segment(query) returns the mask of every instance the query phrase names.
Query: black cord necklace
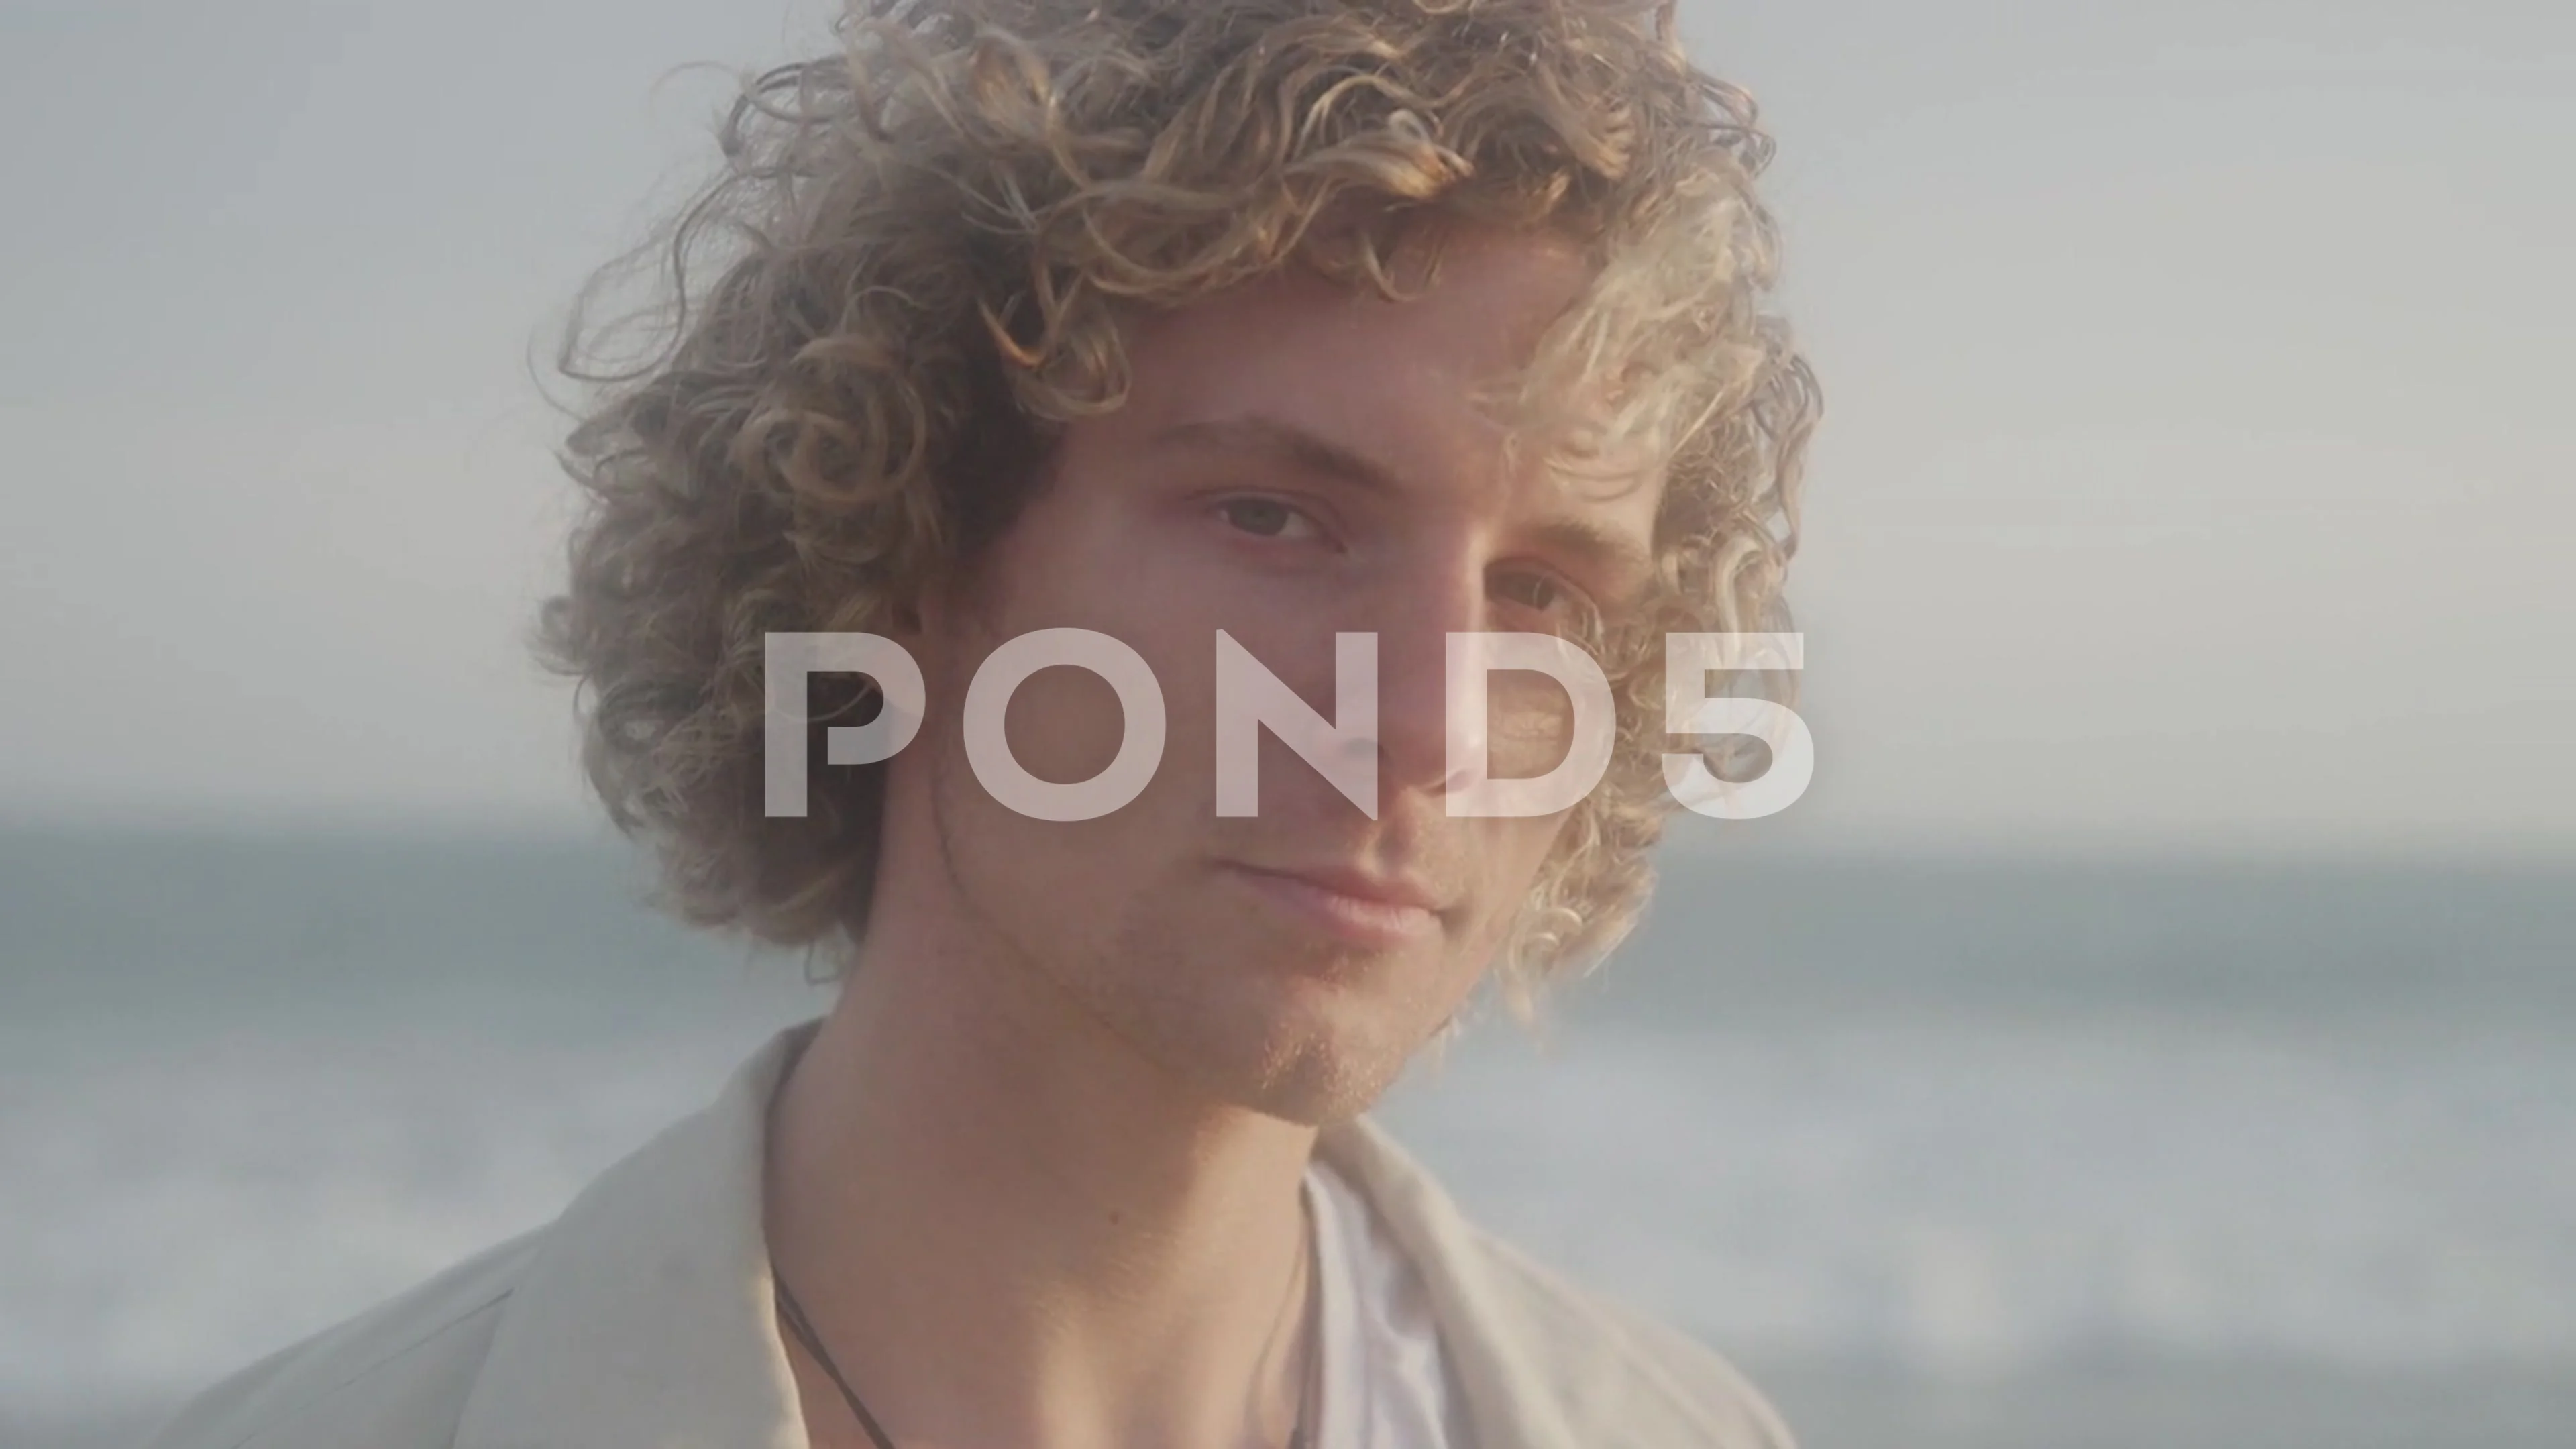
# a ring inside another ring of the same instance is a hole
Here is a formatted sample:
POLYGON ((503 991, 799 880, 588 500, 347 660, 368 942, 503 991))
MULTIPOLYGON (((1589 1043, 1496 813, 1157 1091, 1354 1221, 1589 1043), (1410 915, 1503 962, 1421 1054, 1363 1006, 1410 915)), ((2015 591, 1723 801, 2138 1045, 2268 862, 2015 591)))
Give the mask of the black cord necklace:
MULTIPOLYGON (((863 1401, 823 1345, 808 1316, 786 1285, 784 1278, 773 1273, 776 1303, 790 1332, 833 1382, 876 1449, 896 1449, 891 1438, 863 1401)), ((1319 1270, 1310 1266, 1307 1288, 1309 1319, 1316 1323, 1316 1341, 1309 1351, 1306 1375, 1298 1403, 1297 1415, 1286 1449, 1310 1449, 1308 1416, 1319 1389, 1322 1351, 1320 1314, 1316 1314, 1319 1270)))
POLYGON ((785 1322, 805 1350, 824 1370, 838 1388, 847 1404, 877 1449, 894 1449, 891 1438, 868 1409, 821 1343, 809 1320, 781 1277, 774 1277, 777 1302, 785 1322))

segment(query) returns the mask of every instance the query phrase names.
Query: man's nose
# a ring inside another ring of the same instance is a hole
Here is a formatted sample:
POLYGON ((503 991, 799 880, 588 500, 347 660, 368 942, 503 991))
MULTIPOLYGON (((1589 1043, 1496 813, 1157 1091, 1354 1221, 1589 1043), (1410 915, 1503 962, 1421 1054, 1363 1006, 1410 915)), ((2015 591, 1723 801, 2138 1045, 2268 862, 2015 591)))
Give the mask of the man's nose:
POLYGON ((1462 556, 1439 567, 1410 569, 1400 586, 1387 590, 1373 624, 1378 634, 1379 734, 1381 790, 1416 788, 1442 795, 1480 781, 1486 770, 1488 744, 1481 711, 1462 707, 1463 690, 1481 687, 1482 673, 1473 670, 1454 681, 1448 663, 1449 635, 1488 629, 1487 595, 1481 563, 1462 556), (1460 732, 1453 752, 1451 732, 1460 732))

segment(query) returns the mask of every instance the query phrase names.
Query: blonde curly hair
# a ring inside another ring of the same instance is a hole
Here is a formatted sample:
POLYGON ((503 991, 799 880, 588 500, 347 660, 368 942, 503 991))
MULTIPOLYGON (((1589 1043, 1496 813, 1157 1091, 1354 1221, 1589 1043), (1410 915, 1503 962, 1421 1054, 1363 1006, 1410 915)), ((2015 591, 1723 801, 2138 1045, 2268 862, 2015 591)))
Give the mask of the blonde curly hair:
MULTIPOLYGON (((581 684, 585 768, 617 825, 657 852, 665 903, 687 920, 813 949, 866 928, 885 766, 820 770, 806 818, 763 814, 763 636, 774 631, 882 631, 923 588, 1002 531, 1064 424, 1120 405, 1127 383, 1119 313, 1180 305, 1293 263, 1399 298, 1395 245, 1450 218, 1581 238, 1596 268, 1587 294, 1546 339, 1514 402, 1541 413, 1579 376, 1614 405, 1547 428, 1560 467, 1650 447, 1665 477, 1648 604, 1593 637, 1618 701, 1619 747, 1604 781, 1567 821, 1499 965, 1506 996, 1523 1016, 1542 980, 1596 963, 1632 924, 1652 884, 1647 855, 1672 807, 1661 782, 1664 632, 1783 628, 1782 577, 1796 543, 1800 458, 1819 409, 1811 372, 1765 303, 1777 271, 1776 231, 1753 186, 1771 151, 1748 96, 1689 63, 1668 0, 854 0, 835 25, 838 53, 750 77, 721 132, 722 172, 644 248, 596 277, 568 327, 560 366, 587 391, 563 458, 585 497, 565 591, 542 610, 539 651, 581 684), (601 300, 640 274, 652 285, 648 304, 599 322, 601 300)), ((816 714, 857 720, 874 709, 865 680, 817 677, 816 714)))

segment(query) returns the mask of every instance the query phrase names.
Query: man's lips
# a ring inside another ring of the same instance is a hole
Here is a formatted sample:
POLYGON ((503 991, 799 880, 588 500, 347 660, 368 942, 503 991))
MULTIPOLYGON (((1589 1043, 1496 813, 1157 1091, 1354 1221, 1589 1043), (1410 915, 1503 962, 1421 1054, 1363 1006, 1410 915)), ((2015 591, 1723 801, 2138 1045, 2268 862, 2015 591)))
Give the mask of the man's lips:
POLYGON ((1281 867, 1229 862, 1227 867, 1278 908, 1353 944, 1383 949, 1426 937, 1439 930, 1440 899, 1420 882, 1401 876, 1380 876, 1342 866, 1281 867))

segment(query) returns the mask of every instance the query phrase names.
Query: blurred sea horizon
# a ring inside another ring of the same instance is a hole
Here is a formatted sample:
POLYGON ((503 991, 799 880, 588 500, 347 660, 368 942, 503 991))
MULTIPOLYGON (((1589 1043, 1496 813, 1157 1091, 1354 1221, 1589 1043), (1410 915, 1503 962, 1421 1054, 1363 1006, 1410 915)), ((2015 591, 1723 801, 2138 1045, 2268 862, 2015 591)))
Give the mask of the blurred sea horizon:
MULTIPOLYGON (((1647 923, 1598 976, 1566 987, 1548 1031, 1533 1041, 1496 1011, 1398 1087, 1379 1114, 1479 1219, 1580 1279, 1690 1328, 1771 1390, 1806 1445, 2558 1445, 2576 1427, 2576 861, 2543 856, 2456 861, 1782 853, 1740 836, 1670 851, 1647 923)), ((712 1095, 762 1036, 829 1005, 792 959, 690 933, 644 908, 641 864, 618 842, 505 834, 86 829, 0 824, 0 1364, 0 1446, 130 1443, 180 1396, 551 1216, 591 1175, 712 1095)))

